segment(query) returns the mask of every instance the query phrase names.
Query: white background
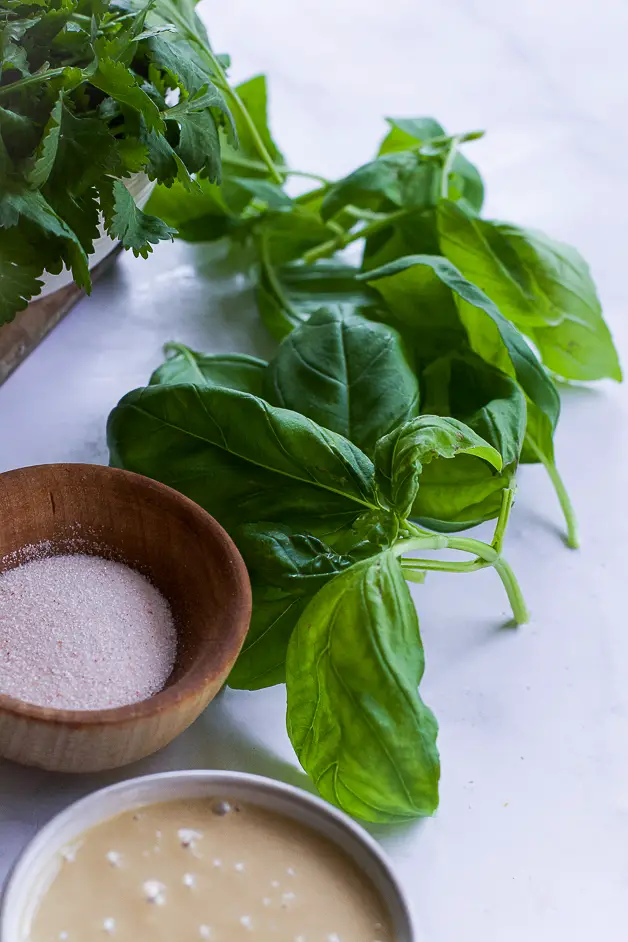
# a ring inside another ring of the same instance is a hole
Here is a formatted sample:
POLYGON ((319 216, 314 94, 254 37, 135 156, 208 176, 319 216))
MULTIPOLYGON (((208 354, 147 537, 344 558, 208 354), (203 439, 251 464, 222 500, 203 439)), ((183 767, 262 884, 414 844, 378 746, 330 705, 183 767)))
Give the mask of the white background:
MULTIPOLYGON (((583 549, 571 552, 561 543, 561 521, 552 491, 541 468, 524 468, 506 548, 533 611, 532 623, 516 632, 505 627, 507 604, 494 573, 433 577, 415 591, 428 660, 423 694, 440 719, 443 774, 439 814, 409 829, 380 832, 415 905, 423 937, 431 942, 590 942, 625 942, 628 917, 628 631, 624 593, 628 580, 624 545, 628 418, 626 390, 610 383, 566 394, 558 441, 559 460, 580 516, 583 549)), ((620 0, 457 0, 298 0, 233 0, 202 5, 216 50, 232 52, 234 79, 265 70, 270 76, 274 135, 294 166, 337 176, 370 157, 385 129, 381 116, 435 115, 451 132, 485 127, 489 134, 468 149, 488 180, 487 214, 538 227, 575 244, 590 260, 614 334, 627 363, 628 174, 628 91, 626 57, 628 9, 620 0)), ((231 277, 235 264, 212 250, 163 244, 147 262, 126 256, 0 390, 0 470, 41 462, 76 460, 107 462, 104 431, 106 415, 122 394, 147 380, 165 340, 183 340, 200 349, 270 353, 273 347, 257 320, 248 283, 231 277)), ((73 779, 0 763, 0 881, 25 842, 44 821, 74 798, 118 777, 177 767, 242 768, 301 782, 285 733, 283 689, 252 694, 227 692, 180 740, 158 756, 121 772, 73 779)))

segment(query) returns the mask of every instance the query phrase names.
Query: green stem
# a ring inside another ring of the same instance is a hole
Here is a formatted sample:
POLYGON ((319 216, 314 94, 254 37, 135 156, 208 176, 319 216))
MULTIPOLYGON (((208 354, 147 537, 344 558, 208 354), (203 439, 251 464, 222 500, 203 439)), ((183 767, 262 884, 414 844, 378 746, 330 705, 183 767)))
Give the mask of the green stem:
POLYGON ((202 47, 205 55, 219 79, 218 83, 236 107, 251 136, 255 147, 265 167, 274 181, 279 185, 283 185, 283 178, 276 167, 270 154, 264 143, 252 118, 236 89, 231 86, 223 69, 216 57, 203 44, 202 47))
POLYGON ((514 488, 505 488, 502 493, 502 500, 495 530, 493 538, 492 545, 496 552, 501 553, 508 521, 514 500, 514 488))
POLYGON ((579 540, 577 519, 573 505, 554 461, 545 454, 532 437, 528 435, 525 441, 545 468, 555 489, 567 526, 567 545, 571 548, 577 549, 580 545, 579 540))
POLYGON ((181 33, 198 47, 201 54, 206 60, 217 79, 215 83, 231 100, 237 109, 250 134, 264 167, 276 183, 283 184, 283 179, 276 167, 266 147, 252 118, 237 91, 230 85, 225 72, 218 60, 202 38, 192 29, 178 13, 174 4, 166 4, 171 22, 176 24, 181 33))
POLYGON ((277 276, 269 254, 266 236, 262 233, 258 242, 260 261, 269 282, 278 300, 281 304, 286 314, 286 319, 288 326, 288 333, 301 322, 301 318, 298 312, 287 296, 277 276))
POLYGON ((449 179, 452 172, 453 165, 458 151, 459 138, 454 135, 451 140, 443 166, 441 178, 441 188, 440 197, 443 199, 448 199, 449 193, 449 179))
MULTIPOLYGON (((229 155, 222 158, 223 165, 263 172, 267 172, 267 166, 261 162, 234 155, 229 155)), ((293 176, 316 180, 328 187, 329 181, 324 177, 315 173, 304 171, 295 170, 287 166, 281 165, 276 165, 277 172, 286 176, 293 176)))
POLYGON ((394 548, 395 553, 402 558, 400 560, 405 577, 417 582, 415 576, 421 569, 449 572, 472 572, 491 566, 496 570, 502 582, 511 606, 515 622, 520 625, 528 622, 529 614, 521 590, 513 570, 501 554, 503 539, 514 497, 512 489, 505 489, 493 540, 493 546, 473 538, 439 534, 419 535, 400 541, 394 548), (419 550, 439 550, 450 549, 472 554, 476 558, 466 562, 453 562, 446 560, 406 559, 404 553, 419 550))
POLYGON ((529 620, 529 613, 520 587, 517 579, 512 569, 508 563, 503 557, 499 556, 497 560, 492 565, 500 577, 505 589, 510 603, 514 618, 515 623, 519 625, 526 624, 529 620))
POLYGON ((476 558, 476 559, 464 562, 455 562, 425 559, 413 557, 402 557, 401 562, 404 569, 410 569, 451 572, 461 573, 474 572, 492 565, 485 560, 476 558))
POLYGON ((360 208, 349 204, 343 208, 343 213, 346 213, 361 221, 372 222, 386 219, 389 214, 360 208))
POLYGON ((449 548, 473 553, 494 567, 500 577, 505 589, 512 608, 514 619, 517 624, 525 624, 529 619, 529 614, 519 584, 511 567, 495 548, 472 538, 462 537, 449 537, 449 548))
POLYGON ((43 72, 34 74, 23 78, 10 84, 0 87, 0 96, 6 94, 10 94, 17 90, 24 87, 46 81, 63 74, 65 67, 52 69, 43 72))
POLYGON ((392 224, 396 221, 409 215, 413 210, 408 207, 391 213, 377 220, 354 232, 346 233, 344 237, 326 241, 304 253, 303 258, 306 263, 311 264, 319 259, 328 257, 352 243, 358 240, 367 238, 392 224))

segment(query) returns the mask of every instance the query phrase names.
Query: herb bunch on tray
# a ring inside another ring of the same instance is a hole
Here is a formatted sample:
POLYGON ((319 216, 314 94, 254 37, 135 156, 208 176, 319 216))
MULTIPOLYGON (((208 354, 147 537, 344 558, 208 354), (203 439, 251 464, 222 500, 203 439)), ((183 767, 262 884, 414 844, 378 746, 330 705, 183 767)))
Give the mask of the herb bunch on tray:
POLYGON ((253 247, 259 315, 280 346, 270 363, 239 354, 209 356, 173 342, 147 387, 129 393, 112 412, 107 429, 112 463, 159 479, 192 497, 225 525, 245 556, 253 584, 254 605, 251 631, 229 681, 232 687, 251 689, 287 683, 287 730, 300 761, 323 796, 357 817, 388 823, 432 813, 438 804, 437 721, 418 693, 425 664, 418 620, 407 582, 421 582, 430 569, 462 574, 493 566, 502 581, 517 624, 528 617, 520 588, 502 550, 520 462, 543 462, 554 484, 565 516, 568 544, 577 546, 576 518, 555 462, 554 436, 561 410, 557 382, 621 378, 619 363, 586 263, 575 250, 538 232, 481 217, 484 188, 479 172, 460 151, 478 133, 450 135, 432 118, 392 120, 375 157, 338 182, 288 167, 267 127, 265 79, 259 76, 235 90, 249 120, 236 115, 241 150, 222 147, 222 184, 205 181, 193 192, 179 182, 152 195, 150 208, 190 242, 227 238, 253 247), (497 520, 490 545, 458 532, 490 519, 497 520), (293 177, 314 178, 314 187, 295 197, 285 184, 293 177), (355 242, 362 252, 357 265, 343 251, 355 242))
POLYGON ((161 217, 141 212, 124 184, 132 174, 143 173, 167 187, 175 181, 187 192, 200 191, 200 179, 216 182, 220 179, 220 135, 236 143, 233 121, 227 102, 232 96, 220 57, 215 57, 190 3, 149 2, 137 8, 122 0, 9 0, 0 8, 0 325, 10 319, 40 292, 42 272, 58 273, 64 265, 71 270, 76 284, 90 291, 89 256, 103 224, 106 232, 136 254, 147 256, 155 242, 173 237, 174 231, 161 217), (194 47, 186 37, 193 29, 199 36, 194 47))

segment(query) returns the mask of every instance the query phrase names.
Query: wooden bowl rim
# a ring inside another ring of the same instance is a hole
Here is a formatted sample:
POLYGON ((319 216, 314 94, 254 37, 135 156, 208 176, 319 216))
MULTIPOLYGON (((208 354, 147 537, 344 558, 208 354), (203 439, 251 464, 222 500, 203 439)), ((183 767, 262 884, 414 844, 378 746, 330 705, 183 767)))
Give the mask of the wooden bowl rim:
POLYGON ((217 669, 216 659, 206 649, 198 663, 184 673, 177 681, 146 700, 116 708, 93 710, 71 710, 40 706, 0 693, 0 712, 8 713, 15 717, 74 729, 93 726, 132 725, 139 720, 165 713, 186 700, 197 696, 227 666, 234 651, 238 653, 248 631, 252 604, 252 595, 248 571, 236 545, 218 521, 194 501, 169 486, 137 473, 99 464, 63 462, 27 466, 0 473, 0 486, 9 477, 19 478, 24 472, 47 473, 56 470, 71 474, 78 473, 101 474, 103 478, 124 477, 146 490, 153 490, 161 499, 177 504, 204 529, 211 530, 224 555, 230 557, 233 565, 234 598, 228 604, 234 608, 233 631, 229 647, 217 669))

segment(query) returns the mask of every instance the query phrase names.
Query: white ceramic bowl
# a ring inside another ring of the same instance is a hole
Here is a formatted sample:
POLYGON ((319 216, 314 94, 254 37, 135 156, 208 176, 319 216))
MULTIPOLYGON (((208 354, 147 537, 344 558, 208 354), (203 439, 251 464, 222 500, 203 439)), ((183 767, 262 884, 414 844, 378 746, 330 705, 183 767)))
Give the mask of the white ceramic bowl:
POLYGON ((46 825, 30 843, 16 864, 6 888, 0 912, 0 942, 26 942, 31 919, 42 889, 51 879, 60 851, 78 838, 83 832, 116 815, 143 805, 177 799, 202 798, 227 795, 291 818, 311 828, 344 850, 376 888, 389 911, 395 942, 415 942, 415 934, 409 909, 402 890, 387 860, 374 840, 348 817, 319 799, 291 786, 254 775, 224 771, 177 771, 131 779, 96 792, 72 805, 46 825))

